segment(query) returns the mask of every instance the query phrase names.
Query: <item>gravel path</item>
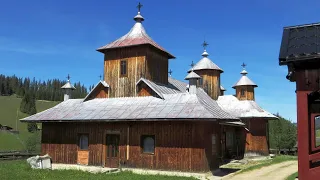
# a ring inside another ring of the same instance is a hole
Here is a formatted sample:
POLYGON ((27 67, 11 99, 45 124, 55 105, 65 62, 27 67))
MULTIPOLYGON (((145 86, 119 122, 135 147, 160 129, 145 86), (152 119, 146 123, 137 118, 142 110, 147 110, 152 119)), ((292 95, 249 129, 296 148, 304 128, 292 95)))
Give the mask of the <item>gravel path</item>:
POLYGON ((235 175, 231 177, 222 178, 225 180, 273 180, 284 180, 290 175, 298 171, 298 165, 297 161, 289 161, 277 164, 276 164, 259 169, 235 175))

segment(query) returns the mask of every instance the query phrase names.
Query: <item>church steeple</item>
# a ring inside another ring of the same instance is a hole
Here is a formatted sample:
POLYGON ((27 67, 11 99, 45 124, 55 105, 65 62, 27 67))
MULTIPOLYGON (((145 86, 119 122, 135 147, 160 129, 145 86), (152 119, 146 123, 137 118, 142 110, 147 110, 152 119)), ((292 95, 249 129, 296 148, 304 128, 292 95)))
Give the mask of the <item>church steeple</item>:
POLYGON ((241 66, 243 67, 243 69, 240 73, 242 76, 239 80, 233 87, 235 90, 236 88, 236 97, 240 100, 255 100, 254 93, 254 88, 257 87, 258 87, 253 81, 249 79, 247 75, 248 73, 245 68, 247 66, 244 62, 241 66))
POLYGON ((110 98, 115 97, 126 97, 137 96, 137 90, 139 89, 136 85, 137 81, 142 77, 149 80, 157 83, 168 84, 168 68, 169 64, 168 60, 175 57, 154 41, 147 33, 142 23, 145 19, 141 14, 142 3, 137 4, 138 13, 134 18, 135 23, 128 33, 116 40, 96 50, 104 54, 104 75, 103 80, 109 84, 108 94, 110 98))
MULTIPOLYGON (((216 100, 221 93, 220 86, 220 74, 224 71, 214 63, 208 58, 209 54, 207 51, 207 46, 209 45, 205 40, 202 44, 203 48, 202 59, 197 63, 193 66, 193 71, 198 74, 201 78, 198 82, 198 86, 203 88, 208 94, 211 97, 216 100)), ((188 72, 192 72, 190 68, 188 72)))

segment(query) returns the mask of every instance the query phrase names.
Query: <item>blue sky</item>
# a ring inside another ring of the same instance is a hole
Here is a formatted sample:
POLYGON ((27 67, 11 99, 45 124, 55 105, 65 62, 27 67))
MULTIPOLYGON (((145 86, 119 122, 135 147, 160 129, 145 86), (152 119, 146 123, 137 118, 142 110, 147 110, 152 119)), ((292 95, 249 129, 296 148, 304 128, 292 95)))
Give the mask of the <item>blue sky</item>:
MULTIPOLYGON (((178 58, 170 61, 170 67, 173 71, 173 77, 183 80, 191 62, 200 60, 203 49, 201 45, 205 37, 209 44, 207 50, 210 55, 209 58, 224 70, 221 79, 222 85, 227 89, 226 94, 235 94, 231 87, 240 77, 241 65, 243 61, 247 64, 248 76, 259 86, 256 90, 256 101, 265 109, 274 113, 278 112, 285 117, 296 122, 296 112, 295 83, 290 83, 285 77, 287 73, 286 66, 278 66, 278 58, 283 26, 318 22, 320 1, 277 0, 261 1, 252 0, 234 1, 215 1, 211 0, 183 1, 174 0, 150 1, 143 0, 142 16, 146 19, 143 23, 149 35, 158 43, 178 58)), ((0 0, 1 7, 0 14, 0 74, 34 77, 43 80, 55 78, 64 79, 69 72, 73 82, 80 81, 88 86, 97 82, 103 70, 103 54, 95 51, 98 47, 107 44, 128 32, 134 23, 133 18, 137 12, 136 6, 138 1, 123 1, 93 0, 89 1, 61 0, 38 0, 20 1, 12 0, 8 1, 0 0)))

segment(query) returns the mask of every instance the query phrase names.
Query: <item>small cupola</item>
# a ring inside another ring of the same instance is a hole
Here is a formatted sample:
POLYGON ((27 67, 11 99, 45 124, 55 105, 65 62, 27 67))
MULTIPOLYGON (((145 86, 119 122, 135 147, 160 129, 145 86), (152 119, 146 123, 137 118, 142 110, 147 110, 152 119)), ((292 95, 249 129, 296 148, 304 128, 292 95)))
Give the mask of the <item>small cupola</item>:
MULTIPOLYGON (((223 71, 220 67, 215 64, 210 58, 209 60, 209 54, 207 51, 207 46, 209 45, 205 40, 202 44, 203 48, 203 53, 201 54, 202 58, 192 67, 193 71, 198 74, 201 78, 198 82, 198 86, 203 88, 212 99, 217 100, 220 95, 221 95, 220 84, 220 76, 223 71)), ((191 69, 189 69, 188 72, 191 72, 191 69)))
POLYGON ((242 76, 239 80, 232 88, 236 89, 236 97, 240 100, 255 100, 254 93, 254 88, 257 87, 258 87, 253 81, 249 79, 247 75, 249 73, 245 70, 246 64, 242 63, 244 64, 240 65, 244 68, 243 69, 240 73, 242 76))
POLYGON ((71 83, 70 81, 70 77, 68 73, 67 79, 67 83, 60 88, 64 90, 64 101, 68 101, 66 100, 71 99, 71 92, 76 89, 71 83))
POLYGON ((192 70, 191 71, 185 78, 185 80, 189 80, 189 85, 188 90, 190 94, 196 94, 197 88, 197 83, 198 79, 201 79, 201 77, 192 70))

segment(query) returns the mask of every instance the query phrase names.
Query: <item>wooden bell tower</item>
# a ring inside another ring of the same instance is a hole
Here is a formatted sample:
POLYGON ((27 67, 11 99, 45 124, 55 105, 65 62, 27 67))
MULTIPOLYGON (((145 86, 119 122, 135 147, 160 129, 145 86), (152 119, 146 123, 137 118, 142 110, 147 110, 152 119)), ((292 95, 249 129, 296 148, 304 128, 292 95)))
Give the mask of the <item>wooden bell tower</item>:
POLYGON ((149 37, 141 23, 145 20, 139 12, 142 6, 139 2, 138 9, 138 14, 134 17, 135 23, 131 30, 127 34, 116 40, 96 50, 104 54, 104 81, 109 84, 109 97, 130 97, 137 96, 137 88, 136 84, 141 77, 159 83, 168 84, 168 59, 176 58, 168 52, 149 37))
POLYGON ((247 77, 248 72, 245 70, 246 64, 243 63, 242 65, 243 69, 240 73, 242 76, 239 80, 233 87, 236 91, 236 97, 240 100, 255 100, 255 97, 254 88, 259 86, 256 85, 256 84, 247 77))

